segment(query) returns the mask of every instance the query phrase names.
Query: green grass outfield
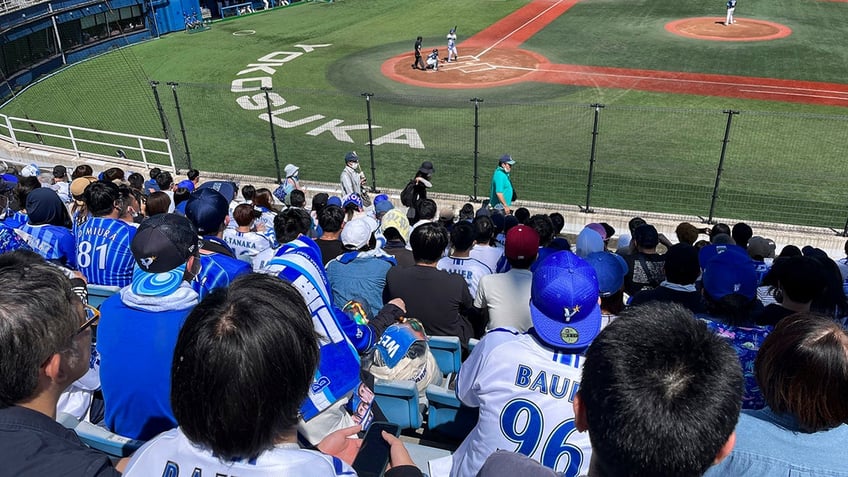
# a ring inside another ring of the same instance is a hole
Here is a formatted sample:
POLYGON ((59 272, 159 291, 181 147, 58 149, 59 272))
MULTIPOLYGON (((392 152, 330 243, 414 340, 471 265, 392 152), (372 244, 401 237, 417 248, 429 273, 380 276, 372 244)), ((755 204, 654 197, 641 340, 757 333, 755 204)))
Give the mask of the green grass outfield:
MULTIPOLYGON (((277 117, 298 124, 274 128, 282 164, 300 164, 304 180, 337 181, 345 151, 357 149, 371 178, 367 131, 354 128, 335 137, 328 128, 333 125, 362 127, 367 121, 362 92, 375 93, 371 103, 375 139, 412 130, 423 148, 385 142, 374 147, 378 186, 400 188, 424 159, 436 163, 435 191, 472 194, 474 111, 470 98, 479 96, 479 195, 486 196, 493 163, 500 154, 510 151, 519 163, 514 176, 521 198, 575 204, 585 203, 594 110, 587 105, 602 102, 591 205, 705 215, 708 211, 726 124, 726 108, 741 111, 733 120, 716 215, 842 228, 848 208, 841 164, 848 151, 848 111, 844 108, 761 101, 529 83, 487 89, 441 90, 401 85, 382 76, 379 65, 394 55, 410 52, 415 35, 425 36, 425 46, 443 49, 448 28, 459 25, 460 42, 528 3, 519 0, 398 2, 394 0, 340 1, 333 3, 308 3, 215 23, 211 31, 195 34, 175 33, 78 64, 31 87, 0 111, 9 115, 161 137, 163 133, 148 81, 156 79, 175 145, 182 155, 182 140, 169 81, 176 82, 194 167, 214 171, 274 175, 269 123, 258 118, 266 110, 241 108, 236 98, 258 94, 232 92, 232 82, 241 77, 268 76, 280 100, 273 109, 295 107, 277 117), (272 52, 303 52, 303 45, 323 45, 265 73, 237 74, 272 52), (256 34, 234 36, 249 29, 256 34)), ((723 2, 677 1, 584 0, 523 45, 554 62, 841 82, 848 67, 847 3, 778 0, 759 4, 740 3, 736 15, 780 22, 794 29, 791 37, 769 42, 709 42, 676 37, 662 29, 665 22, 681 17, 723 15, 723 2)))

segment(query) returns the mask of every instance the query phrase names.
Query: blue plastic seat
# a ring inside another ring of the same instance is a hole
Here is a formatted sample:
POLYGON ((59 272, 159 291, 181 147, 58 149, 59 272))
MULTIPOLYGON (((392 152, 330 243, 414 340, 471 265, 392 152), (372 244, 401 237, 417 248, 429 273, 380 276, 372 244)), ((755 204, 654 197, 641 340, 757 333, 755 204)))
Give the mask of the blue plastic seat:
POLYGON ((419 410, 418 390, 414 381, 410 380, 403 380, 393 381, 377 379, 374 386, 375 400, 388 421, 398 425, 402 429, 416 429, 420 427, 422 422, 422 417, 419 410))
POLYGON ((94 449, 96 449, 111 456, 120 458, 129 456, 136 450, 144 444, 144 441, 137 440, 116 434, 102 427, 90 423, 86 421, 78 421, 74 416, 64 413, 60 413, 57 417, 57 421, 64 426, 74 431, 83 443, 94 449))
POLYGON ((447 376, 458 372, 461 366, 461 347, 459 338, 454 336, 429 336, 428 345, 442 373, 447 376))
POLYGON ((455 391, 434 385, 429 385, 425 392, 429 403, 427 429, 453 439, 462 440, 467 436, 477 423, 479 415, 479 409, 466 406, 457 398, 455 391))

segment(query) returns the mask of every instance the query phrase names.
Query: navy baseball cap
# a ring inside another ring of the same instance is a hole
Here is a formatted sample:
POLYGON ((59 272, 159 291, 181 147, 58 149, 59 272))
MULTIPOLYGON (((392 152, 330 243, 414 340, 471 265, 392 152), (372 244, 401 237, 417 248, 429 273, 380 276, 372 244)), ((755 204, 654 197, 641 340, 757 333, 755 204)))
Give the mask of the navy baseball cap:
POLYGON ((500 164, 504 164, 505 163, 510 165, 514 165, 516 163, 515 162, 509 154, 505 154, 500 158, 499 162, 500 164))
POLYGON ((190 196, 186 203, 185 210, 186 217, 197 227, 198 231, 201 235, 212 235, 216 234, 228 215, 229 202, 222 194, 211 188, 196 189, 190 196))
POLYGON ((131 288, 135 294, 149 296, 168 296, 181 286, 186 270, 186 265, 189 257, 199 252, 200 243, 195 226, 186 217, 171 213, 163 213, 151 217, 143 221, 131 243, 130 247, 136 262, 133 273, 131 288))
POLYGON ((599 301, 599 287, 596 273, 591 265, 570 251, 561 251, 549 255, 537 264, 532 277, 530 306, 532 322, 536 333, 541 340, 552 347, 577 352, 584 350, 601 331, 601 313, 599 301))
POLYGON ((345 162, 358 162, 359 158, 356 152, 354 151, 350 151, 352 152, 348 152, 345 156, 345 162))

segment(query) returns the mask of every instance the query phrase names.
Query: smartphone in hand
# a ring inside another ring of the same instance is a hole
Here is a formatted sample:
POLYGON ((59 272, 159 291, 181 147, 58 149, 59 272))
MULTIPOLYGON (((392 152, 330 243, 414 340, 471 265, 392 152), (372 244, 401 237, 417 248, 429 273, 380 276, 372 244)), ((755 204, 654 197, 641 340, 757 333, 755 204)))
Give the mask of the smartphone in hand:
POLYGON ((386 422, 377 421, 372 423, 368 429, 352 466, 359 477, 382 477, 389 462, 390 454, 390 446, 381 435, 383 430, 395 436, 399 436, 400 430, 398 425, 386 422))

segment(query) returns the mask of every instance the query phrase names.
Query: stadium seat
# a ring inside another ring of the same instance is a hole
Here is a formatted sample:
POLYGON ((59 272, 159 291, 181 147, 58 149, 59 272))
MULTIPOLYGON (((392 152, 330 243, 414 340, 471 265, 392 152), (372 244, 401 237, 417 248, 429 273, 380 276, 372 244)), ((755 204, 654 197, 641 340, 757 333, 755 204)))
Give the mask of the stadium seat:
POLYGON ((403 429, 418 429, 421 425, 422 419, 419 408, 418 390, 414 381, 410 380, 403 380, 393 381, 377 379, 374 386, 375 400, 388 421, 398 425, 403 429))
POLYGON ((113 286, 99 285, 87 284, 88 294, 88 304, 98 309, 102 303, 108 298, 114 294, 120 291, 121 287, 113 286))
POLYGON ((429 336, 428 345, 442 373, 446 376, 448 376, 459 371, 461 364, 461 348, 459 338, 454 336, 429 336))
POLYGON ((425 392, 429 402, 427 426, 428 430, 454 439, 461 440, 467 436, 476 424, 479 416, 479 409, 463 405, 456 396, 455 391, 434 385, 429 385, 425 392))
POLYGON ((471 353, 476 345, 478 344, 480 340, 475 338, 470 338, 468 343, 468 347, 469 353, 471 353))
POLYGON ((102 427, 90 423, 86 421, 79 421, 72 415, 65 413, 59 413, 56 420, 65 427, 74 431, 83 443, 94 449, 98 450, 114 457, 127 457, 144 444, 144 441, 135 440, 114 433, 102 427))

